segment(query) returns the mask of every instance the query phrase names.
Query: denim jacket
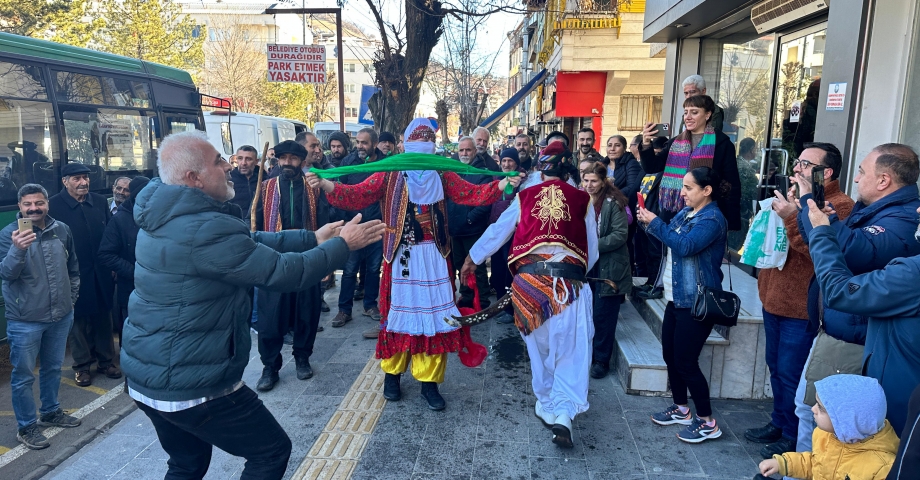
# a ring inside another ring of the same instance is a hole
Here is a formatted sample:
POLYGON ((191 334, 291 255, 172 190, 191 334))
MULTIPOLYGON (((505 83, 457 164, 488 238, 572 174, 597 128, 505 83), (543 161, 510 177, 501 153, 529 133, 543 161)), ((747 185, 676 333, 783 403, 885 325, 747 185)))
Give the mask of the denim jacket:
POLYGON ((701 273, 703 285, 721 290, 722 273, 721 266, 726 246, 727 222, 716 203, 712 202, 692 217, 687 216, 693 209, 685 207, 667 224, 658 217, 647 226, 647 232, 659 239, 671 250, 672 288, 675 308, 691 308, 695 299, 697 291, 696 287, 701 273))

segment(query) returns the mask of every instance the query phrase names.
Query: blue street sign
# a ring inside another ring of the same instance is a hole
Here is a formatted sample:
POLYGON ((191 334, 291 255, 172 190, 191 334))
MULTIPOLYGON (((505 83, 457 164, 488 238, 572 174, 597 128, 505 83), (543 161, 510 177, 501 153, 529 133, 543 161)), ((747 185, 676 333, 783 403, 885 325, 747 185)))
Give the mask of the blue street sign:
POLYGON ((380 89, 372 85, 362 85, 360 106, 359 111, 358 122, 359 124, 374 125, 374 121, 369 108, 368 103, 372 95, 380 89))

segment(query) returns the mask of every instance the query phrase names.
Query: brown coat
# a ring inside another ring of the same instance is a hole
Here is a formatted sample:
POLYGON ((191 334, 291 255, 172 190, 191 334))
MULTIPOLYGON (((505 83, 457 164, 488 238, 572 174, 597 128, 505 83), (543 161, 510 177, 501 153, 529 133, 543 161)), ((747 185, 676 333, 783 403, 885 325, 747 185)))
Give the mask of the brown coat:
MULTIPOLYGON (((773 315, 808 320, 807 300, 809 283, 814 274, 814 268, 808 249, 799 232, 795 214, 783 220, 787 230, 789 249, 784 267, 780 270, 775 268, 760 270, 758 278, 758 286, 760 298, 765 310, 773 315)), ((850 214, 855 202, 839 189, 839 181, 835 180, 825 186, 826 201, 832 204, 841 220, 845 220, 850 214)))

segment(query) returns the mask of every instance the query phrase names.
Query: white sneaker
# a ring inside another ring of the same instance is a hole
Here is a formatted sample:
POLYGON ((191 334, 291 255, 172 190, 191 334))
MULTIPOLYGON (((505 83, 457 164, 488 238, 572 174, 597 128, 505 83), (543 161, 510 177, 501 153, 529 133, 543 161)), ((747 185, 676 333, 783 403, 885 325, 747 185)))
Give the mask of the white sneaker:
POLYGON ((551 428, 555 422, 555 418, 552 414, 545 411, 542 406, 541 402, 538 400, 535 405, 535 414, 543 423, 546 427, 551 428))

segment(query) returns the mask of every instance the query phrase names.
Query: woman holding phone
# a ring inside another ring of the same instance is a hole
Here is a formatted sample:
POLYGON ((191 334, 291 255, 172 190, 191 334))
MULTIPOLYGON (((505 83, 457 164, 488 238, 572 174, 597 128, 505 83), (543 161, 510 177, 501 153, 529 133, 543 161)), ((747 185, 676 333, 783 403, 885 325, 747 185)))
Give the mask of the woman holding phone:
POLYGON ((583 176, 583 184, 586 192, 591 196, 593 209, 589 214, 594 214, 598 225, 598 260, 588 276, 611 281, 616 285, 616 289, 605 282, 592 283, 593 299, 593 318, 595 329, 590 376, 596 379, 604 378, 608 373, 614 346, 615 333, 621 304, 632 289, 632 279, 629 252, 627 248, 628 214, 627 198, 611 181, 607 176, 607 167, 597 161, 583 176))
POLYGON ((729 230, 741 230, 741 187, 734 146, 728 136, 712 127, 710 121, 716 107, 712 98, 706 95, 697 95, 685 99, 683 118, 686 130, 668 141, 660 152, 656 154, 652 146, 653 139, 661 134, 654 123, 647 123, 643 131, 643 140, 640 150, 641 165, 646 173, 664 172, 659 191, 659 204, 662 217, 667 221, 684 207, 681 191, 684 175, 690 170, 703 166, 711 168, 717 172, 723 183, 714 187, 724 192, 717 205, 725 217, 729 230))
POLYGON ((666 305, 662 327, 661 343, 674 403, 665 410, 651 415, 652 421, 658 425, 687 424, 677 435, 680 440, 690 443, 698 443, 721 436, 721 431, 712 415, 708 384, 699 364, 699 355, 713 327, 713 322, 696 320, 690 313, 700 284, 712 288, 721 289, 721 264, 726 245, 727 222, 718 206, 721 178, 717 170, 701 165, 684 174, 680 195, 684 206, 668 224, 649 210, 640 208, 636 216, 648 234, 658 239, 668 247, 662 275, 666 305), (688 389, 694 400, 697 415, 692 415, 688 407, 688 389))

